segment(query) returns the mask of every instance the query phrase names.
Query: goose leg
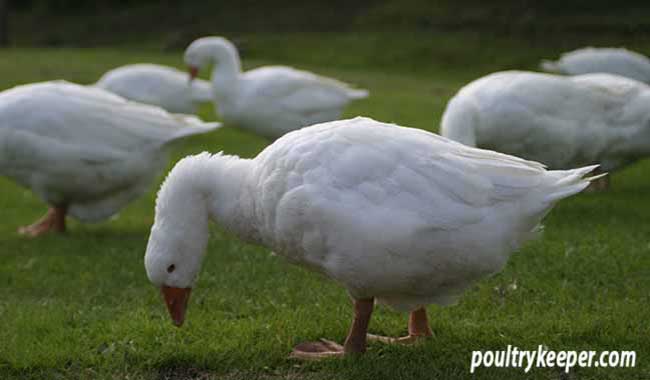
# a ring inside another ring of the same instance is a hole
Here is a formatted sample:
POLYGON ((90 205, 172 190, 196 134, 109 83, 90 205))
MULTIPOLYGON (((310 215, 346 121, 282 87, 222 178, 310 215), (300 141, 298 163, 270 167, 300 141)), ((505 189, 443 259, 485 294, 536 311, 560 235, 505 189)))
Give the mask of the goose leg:
POLYGON ((391 344, 410 344, 432 336, 432 332, 429 326, 426 310, 425 308, 420 308, 410 313, 408 328, 408 336, 397 338, 388 337, 371 334, 368 334, 368 340, 391 344))
POLYGON ((374 298, 360 300, 355 300, 354 305, 355 313, 353 321, 347 337, 343 346, 329 340, 323 339, 317 342, 307 342, 297 345, 293 350, 289 357, 306 360, 321 359, 331 357, 340 357, 347 354, 362 353, 366 352, 366 340, 368 327, 371 317, 374 305, 374 298))
POLYGON ((50 207, 46 214, 40 219, 34 223, 28 226, 21 227, 17 230, 19 234, 30 237, 36 237, 49 232, 65 232, 65 225, 66 207, 50 207))

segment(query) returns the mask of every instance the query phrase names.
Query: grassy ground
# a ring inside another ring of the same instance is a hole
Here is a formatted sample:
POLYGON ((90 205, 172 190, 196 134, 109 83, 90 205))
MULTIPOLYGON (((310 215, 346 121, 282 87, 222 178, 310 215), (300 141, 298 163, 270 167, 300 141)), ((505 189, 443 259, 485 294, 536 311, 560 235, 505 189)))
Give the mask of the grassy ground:
MULTIPOLYGON (((434 339, 414 347, 391 347, 373 344, 365 357, 308 364, 286 360, 292 346, 300 341, 325 337, 342 341, 349 325, 352 310, 344 290, 327 280, 270 255, 265 249, 242 244, 214 227, 203 272, 190 303, 186 325, 180 330, 171 325, 158 292, 147 282, 142 260, 152 218, 155 189, 124 210, 117 219, 96 225, 70 224, 69 234, 29 240, 17 236, 16 227, 32 222, 44 212, 45 206, 28 191, 0 178, 0 321, 0 379, 279 379, 391 379, 524 378, 522 370, 482 369, 469 376, 470 351, 477 349, 504 349, 508 344, 531 350, 541 343, 552 349, 637 350, 637 369, 578 369, 567 376, 556 369, 534 369, 525 378, 546 379, 629 379, 650 377, 649 309, 650 267, 649 179, 650 162, 643 162, 613 176, 613 190, 603 194, 583 194, 561 203, 547 218, 545 236, 514 255, 502 273, 475 286, 454 308, 429 307, 434 339)), ((371 90, 371 98, 351 105, 345 116, 363 115, 434 131, 447 99, 465 82, 493 70, 516 67, 533 68, 539 56, 556 54, 551 48, 508 39, 496 41, 477 35, 402 36, 331 35, 249 36, 243 39, 249 66, 282 61, 355 83, 371 90)), ((152 50, 126 48, 118 50, 42 49, 6 50, 0 58, 0 88, 56 77, 89 84, 108 68, 131 62, 148 61, 180 65, 179 52, 162 54, 152 50)), ((193 138, 175 146, 174 159, 204 150, 229 152, 250 158, 262 149, 266 141, 228 127, 210 135, 193 138)), ((396 336, 406 332, 406 317, 380 306, 371 325, 372 332, 396 336)), ((210 105, 200 112, 205 119, 214 118, 210 105)))

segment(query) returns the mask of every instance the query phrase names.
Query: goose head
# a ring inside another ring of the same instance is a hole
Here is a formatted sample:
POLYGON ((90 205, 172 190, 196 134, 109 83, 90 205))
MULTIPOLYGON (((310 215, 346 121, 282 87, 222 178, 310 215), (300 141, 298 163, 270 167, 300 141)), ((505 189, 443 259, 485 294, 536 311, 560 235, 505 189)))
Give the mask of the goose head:
POLYGON ((240 70, 240 63, 238 53, 236 47, 229 41, 222 37, 203 37, 192 42, 187 48, 184 54, 184 60, 189 69, 190 80, 194 79, 198 74, 201 68, 211 65, 222 65, 235 70, 240 70))
POLYGON ((250 163, 235 156, 227 156, 220 153, 212 154, 204 153, 184 158, 177 163, 165 180, 157 196, 154 221, 145 253, 145 267, 149 280, 161 290, 172 320, 176 326, 182 326, 190 294, 201 268, 209 237, 209 219, 217 220, 226 228, 234 228, 233 220, 238 220, 232 215, 238 211, 240 189, 244 180, 242 174, 248 170, 250 163))
POLYGON ((172 170, 160 189, 156 202, 156 215, 147 246, 145 257, 145 266, 148 277, 153 284, 160 288, 171 317, 175 326, 181 326, 184 320, 185 312, 191 291, 200 270, 208 239, 208 213, 206 205, 209 197, 201 177, 201 160, 196 156, 183 159, 172 170))

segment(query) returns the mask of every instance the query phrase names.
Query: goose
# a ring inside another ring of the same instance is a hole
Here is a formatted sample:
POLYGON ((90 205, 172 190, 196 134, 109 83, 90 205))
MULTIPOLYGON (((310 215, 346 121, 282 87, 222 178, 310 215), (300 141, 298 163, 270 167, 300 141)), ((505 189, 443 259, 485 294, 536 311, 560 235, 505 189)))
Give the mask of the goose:
POLYGON ((166 148, 172 141, 191 135, 208 132, 218 127, 219 123, 204 123, 194 116, 170 114, 159 108, 128 101, 123 98, 100 89, 61 81, 50 81, 19 86, 0 92, 0 174, 33 191, 41 200, 50 205, 50 209, 42 219, 29 226, 19 229, 20 234, 35 237, 51 231, 61 232, 65 231, 65 216, 69 215, 83 222, 96 222, 110 217, 146 190, 159 171, 166 166, 166 148))
POLYGON ((544 70, 553 73, 569 75, 576 75, 592 73, 607 73, 614 74, 638 80, 646 83, 650 83, 650 59, 642 54, 622 48, 599 48, 587 47, 562 54, 558 61, 543 60, 539 66, 544 70))
POLYGON ((401 311, 410 313, 409 336, 397 340, 381 337, 370 337, 393 342, 407 342, 431 335, 425 308, 429 304, 451 305, 473 283, 502 269, 510 253, 535 236, 541 220, 559 200, 577 193, 587 186, 590 179, 585 177, 596 166, 564 171, 547 171, 541 164, 494 152, 468 147, 431 133, 360 117, 320 124, 289 133, 274 142, 252 160, 206 152, 179 160, 166 178, 157 196, 154 221, 147 245, 144 262, 148 278, 162 293, 173 323, 182 326, 191 291, 200 270, 208 241, 208 224, 211 219, 243 240, 269 248, 290 262, 323 274, 346 288, 354 302, 354 320, 343 346, 328 340, 298 344, 291 355, 302 360, 365 352, 368 326, 375 300, 401 311))
POLYGON ((368 94, 367 90, 353 89, 345 83, 308 72, 284 66, 266 66, 242 73, 240 60, 237 50, 231 42, 221 37, 205 37, 196 40, 189 45, 185 52, 184 59, 189 68, 191 77, 195 78, 202 67, 214 65, 212 76, 213 93, 217 112, 225 122, 273 140, 290 131, 309 125, 338 119, 344 107, 352 100, 366 98, 368 94))
POLYGON ((96 82, 95 86, 114 93, 127 99, 146 104, 158 106, 170 112, 177 113, 192 114, 196 113, 197 104, 212 101, 212 87, 209 82, 197 79, 190 82, 187 73, 183 72, 172 67, 152 64, 133 64, 116 68, 107 72, 96 82))
MULTIPOLYGON (((466 85, 450 100, 442 117, 441 135, 471 146, 498 151, 543 163, 552 169, 563 169, 600 163, 602 171, 612 172, 650 154, 650 87, 643 83, 628 78, 607 74, 588 74, 570 77, 519 71, 506 71, 488 75, 466 85)), ((609 183, 606 177, 594 185, 594 189, 605 189, 609 183)))

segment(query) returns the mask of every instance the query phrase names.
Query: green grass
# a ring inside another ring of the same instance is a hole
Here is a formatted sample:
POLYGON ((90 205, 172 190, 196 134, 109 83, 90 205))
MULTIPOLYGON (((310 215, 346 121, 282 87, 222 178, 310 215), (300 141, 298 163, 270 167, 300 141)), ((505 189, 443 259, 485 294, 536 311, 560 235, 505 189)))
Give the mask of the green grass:
MULTIPOLYGON (((650 210, 650 162, 643 162, 613 176, 613 190, 600 194, 583 194, 561 203, 547 218, 545 235, 513 256, 504 271, 469 290, 457 306, 428 308, 435 338, 416 347, 391 347, 373 344, 364 357, 315 363, 298 363, 285 359, 295 343, 325 336, 342 342, 350 322, 351 305, 344 290, 328 280, 287 263, 262 248, 242 244, 216 228, 212 230, 208 256, 190 303, 185 327, 173 328, 157 290, 148 283, 143 266, 143 256, 153 213, 156 184, 149 193, 122 211, 117 219, 92 226, 71 222, 68 234, 29 240, 16 235, 17 227, 32 222, 45 211, 45 206, 28 191, 0 178, 0 379, 358 379, 455 379, 459 378, 610 379, 650 378, 650 306, 650 225, 647 221, 650 210), (477 349, 503 349, 509 344, 531 350, 541 343, 553 349, 637 350, 637 369, 577 369, 566 377, 558 369, 535 369, 525 376, 519 369, 481 369, 469 376, 470 351, 477 349)), ((244 37, 248 66, 279 62, 293 64, 370 88, 372 97, 349 106, 345 116, 363 115, 434 131, 447 100, 463 83, 493 70, 516 67, 533 68, 540 55, 553 55, 558 50, 511 39, 494 41, 477 35, 307 35, 253 36, 244 37)), ((162 54, 152 49, 27 49, 5 50, 0 58, 0 88, 56 77, 89 84, 108 68, 131 62, 150 61, 180 66, 180 52, 162 54)), ((205 150, 252 156, 264 148, 266 141, 229 127, 212 134, 193 138, 175 145, 173 159, 205 150)), ((406 316, 379 306, 371 325, 372 332, 395 336, 406 333, 406 316)), ((200 112, 205 119, 214 118, 210 105, 200 112)))

